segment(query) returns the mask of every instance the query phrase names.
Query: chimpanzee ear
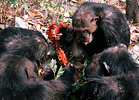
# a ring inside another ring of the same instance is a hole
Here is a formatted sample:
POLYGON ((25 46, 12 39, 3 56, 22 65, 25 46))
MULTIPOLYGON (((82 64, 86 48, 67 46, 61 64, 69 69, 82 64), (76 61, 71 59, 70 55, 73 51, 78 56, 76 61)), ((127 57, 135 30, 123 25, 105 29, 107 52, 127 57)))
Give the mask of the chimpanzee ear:
POLYGON ((99 19, 99 17, 93 17, 91 21, 92 25, 96 25, 96 24, 99 19))
POLYGON ((25 69, 25 72, 28 79, 29 79, 29 70, 27 69, 25 69))
POLYGON ((103 62, 104 65, 106 70, 107 70, 108 73, 110 73, 110 68, 106 62, 103 62))

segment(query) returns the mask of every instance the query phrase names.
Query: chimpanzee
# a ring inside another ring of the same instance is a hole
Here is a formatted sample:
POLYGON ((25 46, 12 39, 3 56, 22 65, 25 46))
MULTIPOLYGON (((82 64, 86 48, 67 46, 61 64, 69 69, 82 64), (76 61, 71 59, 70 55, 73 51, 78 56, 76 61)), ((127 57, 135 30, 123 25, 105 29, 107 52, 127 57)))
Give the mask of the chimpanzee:
POLYGON ((74 30, 77 35, 79 41, 78 45, 83 48, 84 51, 90 56, 96 53, 102 52, 106 48, 114 46, 120 43, 122 43, 126 45, 127 47, 129 46, 130 38, 130 30, 125 17, 121 12, 120 10, 110 5, 102 3, 98 3, 84 2, 77 10, 73 15, 72 18, 72 25, 74 30))
MULTIPOLYGON (((16 100, 17 98, 20 99, 25 100, 25 95, 27 95, 26 93, 22 93, 23 91, 27 91, 25 89, 29 83, 29 81, 31 82, 35 81, 39 81, 38 75, 33 71, 37 70, 34 68, 37 68, 37 64, 31 62, 31 61, 24 57, 8 54, 4 53, 4 55, 3 53, 0 59, 0 70, 1 68, 0 73, 0 100, 14 100, 14 99, 16 100)), ((32 86, 32 87, 29 88, 34 88, 34 89, 36 88, 32 86)), ((30 94, 32 94, 31 92, 30 94)), ((29 97, 29 94, 28 95, 29 97)))
POLYGON ((136 64, 127 50, 125 45, 124 44, 120 44, 120 45, 109 48, 103 52, 98 61, 99 61, 100 68, 99 69, 99 75, 97 76, 93 76, 89 78, 87 83, 81 88, 81 95, 79 96, 80 100, 139 100, 139 69, 138 64, 136 64), (102 76, 99 76, 100 75, 102 76))
POLYGON ((37 65, 36 63, 32 62, 28 59, 24 57, 17 55, 13 55, 5 53, 4 55, 3 53, 0 59, 0 96, 0 100, 63 100, 67 97, 66 96, 71 88, 71 85, 74 72, 75 68, 69 62, 67 65, 64 69, 64 74, 58 79, 54 79, 49 81, 45 81, 41 80, 38 76, 34 71, 34 69, 37 65))
POLYGON ((105 76, 120 75, 128 73, 128 72, 133 70, 137 68, 137 64, 135 63, 131 57, 130 53, 128 53, 127 48, 124 44, 119 44, 119 45, 109 48, 103 52, 102 53, 99 59, 98 60, 100 68, 98 72, 100 74, 98 75, 105 76))
POLYGON ((48 58, 47 54, 48 50, 47 40, 45 38, 40 32, 32 30, 19 28, 11 27, 10 27, 3 29, 0 33, 0 54, 4 53, 2 52, 7 52, 11 54, 18 55, 26 57, 32 61, 38 61, 36 62, 41 63, 45 61, 46 61, 47 57, 48 58))
MULTIPOLYGON (((4 54, 2 53, 6 52, 13 55, 17 55, 28 58, 30 60, 33 62, 37 62, 38 66, 40 66, 42 68, 44 67, 42 66, 44 62, 45 63, 48 59, 48 54, 47 56, 48 51, 49 47, 48 49, 48 44, 46 38, 38 31, 37 31, 26 29, 11 27, 10 27, 3 29, 0 33, 0 54, 4 54)), ((53 77, 53 74, 51 69, 49 66, 49 70, 47 67, 48 70, 45 70, 45 74, 44 78, 48 79, 47 78, 48 74, 47 76, 48 71, 50 72, 52 77, 53 77)), ((37 69, 36 72, 37 73, 38 73, 37 69)))

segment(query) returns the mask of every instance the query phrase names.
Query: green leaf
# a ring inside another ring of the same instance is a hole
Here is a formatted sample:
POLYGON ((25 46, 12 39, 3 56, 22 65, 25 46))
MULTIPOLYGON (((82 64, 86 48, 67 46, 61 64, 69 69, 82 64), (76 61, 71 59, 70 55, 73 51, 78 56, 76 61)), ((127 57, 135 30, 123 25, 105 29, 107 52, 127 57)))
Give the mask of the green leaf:
POLYGON ((50 6, 48 4, 45 5, 46 9, 50 6))
POLYGON ((50 13, 51 15, 52 11, 48 9, 47 9, 48 13, 50 13))
POLYGON ((50 7, 54 7, 54 6, 51 2, 51 0, 49 3, 50 7))
POLYGON ((54 76, 55 76, 57 69, 57 64, 56 66, 57 62, 57 61, 53 59, 52 59, 50 64, 49 64, 54 74, 54 76))
POLYGON ((81 87, 86 83, 83 83, 79 81, 76 81, 78 82, 72 83, 72 88, 73 86, 72 92, 75 92, 81 88, 79 87, 81 87))
POLYGON ((58 13, 56 14, 57 18, 60 14, 58 13))
POLYGON ((64 73, 64 71, 62 67, 63 66, 61 66, 58 71, 58 73, 56 77, 54 78, 56 79, 60 78, 64 73))
POLYGON ((60 14, 59 19, 62 19, 64 17, 61 15, 60 14))
POLYGON ((15 3, 15 0, 10 0, 11 3, 15 3))
POLYGON ((58 3, 55 9, 58 10, 60 10, 61 6, 61 5, 62 4, 58 3))
POLYGON ((68 13, 70 14, 68 15, 72 15, 70 11, 68 13))
POLYGON ((10 7, 11 5, 12 4, 8 2, 7 5, 8 6, 10 7))
POLYGON ((87 57, 84 63, 85 68, 86 68, 88 63, 89 63, 89 59, 88 61, 87 57))

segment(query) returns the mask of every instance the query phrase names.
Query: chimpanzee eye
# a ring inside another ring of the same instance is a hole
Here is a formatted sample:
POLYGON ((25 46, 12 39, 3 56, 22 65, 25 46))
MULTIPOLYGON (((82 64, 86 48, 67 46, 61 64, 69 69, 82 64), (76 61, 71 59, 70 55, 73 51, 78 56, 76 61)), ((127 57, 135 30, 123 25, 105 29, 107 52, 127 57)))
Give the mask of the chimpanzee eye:
POLYGON ((86 33, 89 33, 89 30, 86 30, 86 33))
POLYGON ((94 17, 96 18, 92 18, 92 20, 90 22, 96 21, 100 18, 98 17, 94 17))
POLYGON ((90 22, 94 21, 94 18, 92 18, 92 20, 90 22))

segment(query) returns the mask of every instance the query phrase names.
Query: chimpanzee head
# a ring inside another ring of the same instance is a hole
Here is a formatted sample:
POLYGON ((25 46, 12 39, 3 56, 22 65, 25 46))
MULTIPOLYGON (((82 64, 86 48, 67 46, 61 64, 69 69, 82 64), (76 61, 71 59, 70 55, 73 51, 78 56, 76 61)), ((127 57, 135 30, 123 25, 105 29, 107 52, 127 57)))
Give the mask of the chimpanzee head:
POLYGON ((93 35, 92 33, 96 31, 97 27, 98 27, 97 24, 96 24, 99 19, 99 16, 94 12, 96 11, 93 11, 89 3, 85 2, 87 3, 83 3, 74 14, 72 17, 72 25, 73 27, 77 32, 81 41, 82 42, 87 45, 89 43, 93 40, 93 35))
POLYGON ((127 50, 126 46, 124 44, 120 44, 118 45, 107 49, 103 52, 102 53, 102 54, 99 59, 99 63, 100 67, 99 72, 100 75, 108 76, 121 74, 126 73, 131 70, 134 69, 135 65, 136 65, 132 58, 131 57, 131 56, 127 50))

